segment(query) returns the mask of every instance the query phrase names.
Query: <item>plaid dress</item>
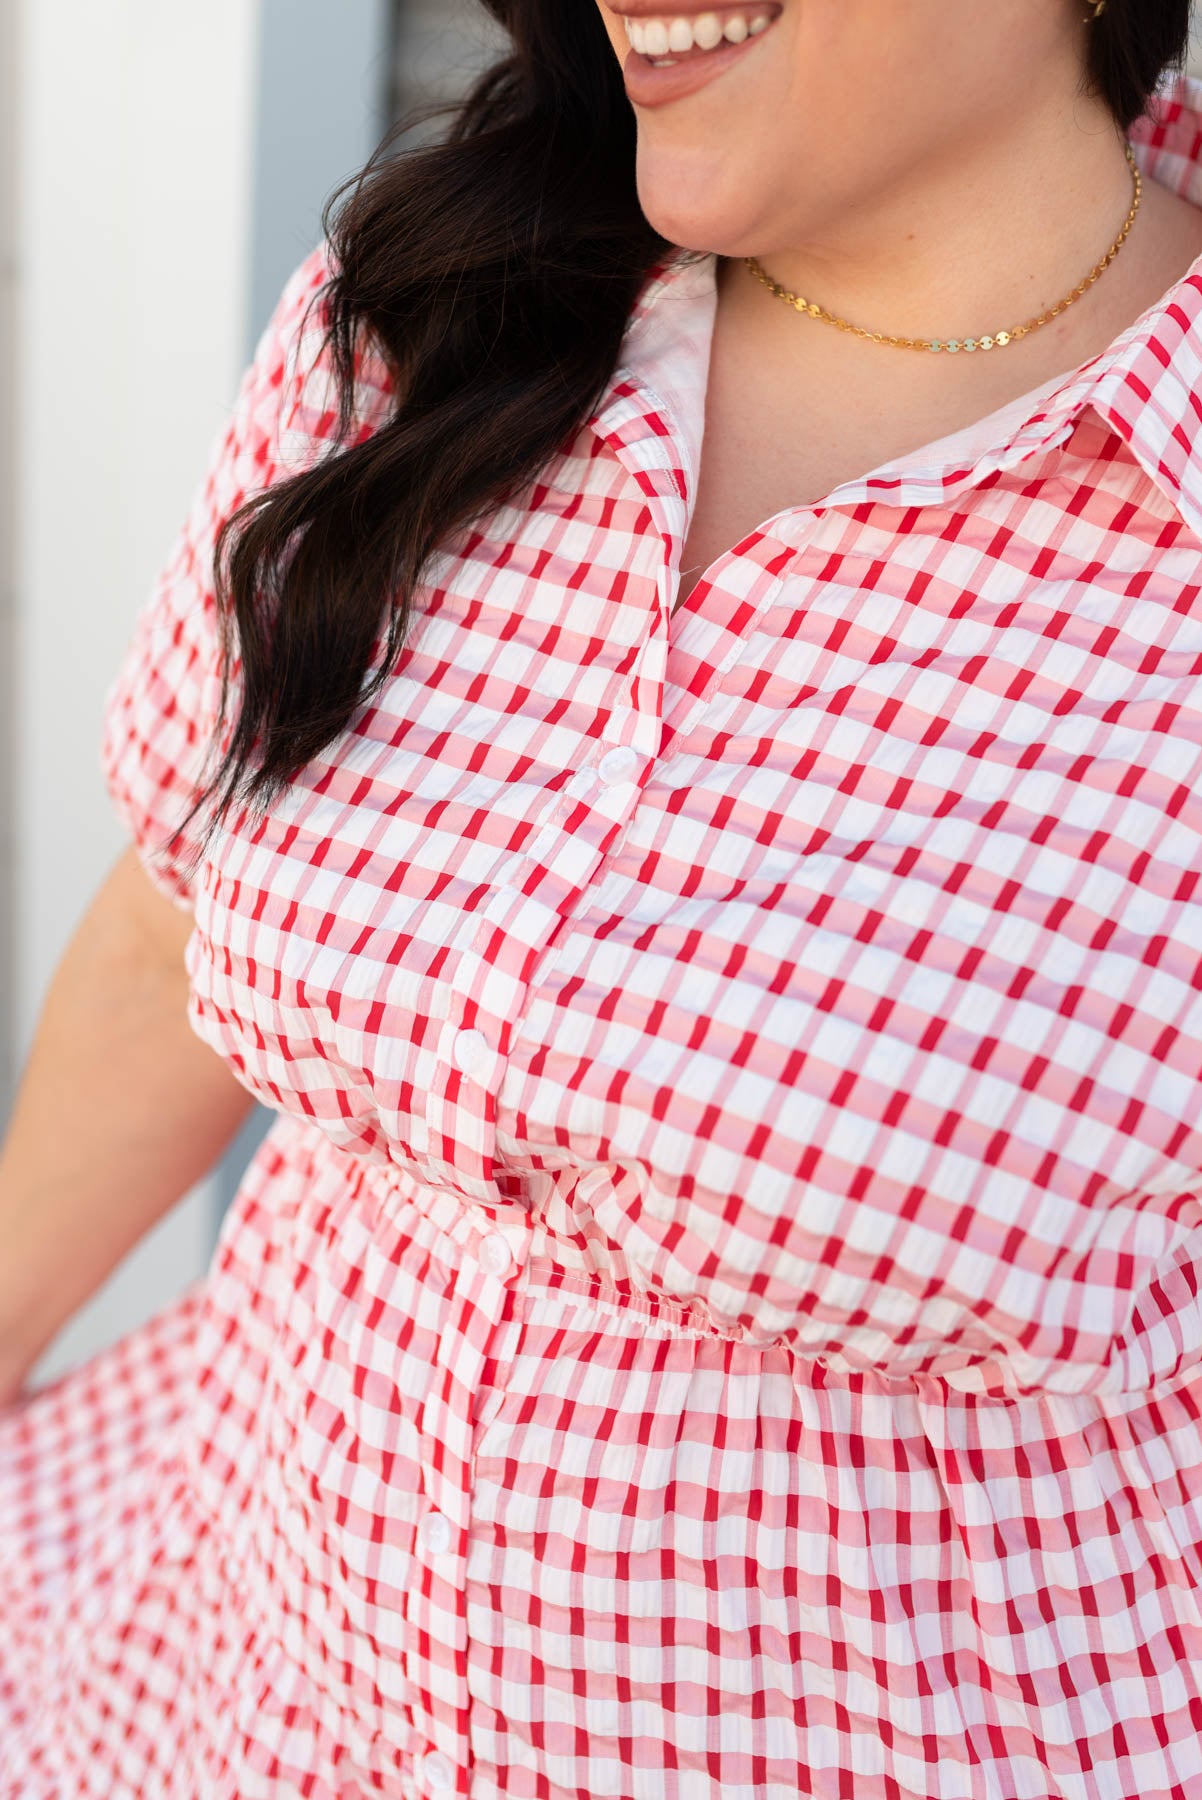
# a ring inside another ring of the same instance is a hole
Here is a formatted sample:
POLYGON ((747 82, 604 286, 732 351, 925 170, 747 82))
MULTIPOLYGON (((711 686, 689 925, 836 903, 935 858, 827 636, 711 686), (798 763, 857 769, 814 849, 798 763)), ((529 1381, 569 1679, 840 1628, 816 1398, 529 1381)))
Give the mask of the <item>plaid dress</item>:
MULTIPOLYGON (((406 652, 378 696, 262 819, 233 814, 192 875, 171 834, 201 773, 218 699, 212 540, 241 499, 333 447, 318 250, 289 284, 108 699, 103 758, 112 795, 156 882, 195 917, 187 952, 192 1026, 279 1117, 243 1181, 206 1274, 148 1324, 0 1417, 0 1793, 4 1800, 588 1800, 1199 1800, 1202 1758, 1202 264, 1095 360, 1021 406, 769 519, 714 562, 672 617, 700 453, 716 260, 670 255, 644 284, 607 394, 527 497, 444 545, 428 572, 406 652)), ((1202 198, 1202 90, 1178 81, 1133 134, 1148 175, 1202 198)), ((378 430, 391 405, 385 371, 364 358, 358 433, 378 430)))

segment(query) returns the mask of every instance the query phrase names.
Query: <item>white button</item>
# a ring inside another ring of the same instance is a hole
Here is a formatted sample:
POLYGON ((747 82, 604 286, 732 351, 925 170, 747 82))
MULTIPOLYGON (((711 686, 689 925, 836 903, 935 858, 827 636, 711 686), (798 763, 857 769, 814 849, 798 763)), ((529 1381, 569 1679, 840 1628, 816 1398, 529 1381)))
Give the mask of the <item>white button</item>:
POLYGON ((426 1754, 422 1761, 421 1768, 423 1779, 430 1788, 436 1790, 443 1790, 453 1787, 455 1783, 455 1771, 448 1758, 438 1751, 433 1751, 426 1754))
POLYGON ((440 1554, 449 1549, 452 1541, 452 1530, 449 1520, 442 1514, 433 1510, 422 1519, 420 1527, 420 1538, 424 1547, 435 1554, 440 1554))
POLYGON ((609 786, 632 780, 640 761, 638 754, 632 747, 615 747, 602 756, 597 766, 598 773, 605 785, 609 786))
POLYGON ((487 1039, 482 1032, 473 1029, 459 1032, 454 1040, 452 1054, 455 1064, 462 1072, 470 1074, 481 1066, 489 1054, 489 1045, 487 1039))
POLYGON ((500 1276, 507 1272, 512 1263, 512 1255, 508 1244, 503 1236, 495 1234, 486 1237, 480 1245, 478 1253, 480 1263, 490 1273, 500 1276))

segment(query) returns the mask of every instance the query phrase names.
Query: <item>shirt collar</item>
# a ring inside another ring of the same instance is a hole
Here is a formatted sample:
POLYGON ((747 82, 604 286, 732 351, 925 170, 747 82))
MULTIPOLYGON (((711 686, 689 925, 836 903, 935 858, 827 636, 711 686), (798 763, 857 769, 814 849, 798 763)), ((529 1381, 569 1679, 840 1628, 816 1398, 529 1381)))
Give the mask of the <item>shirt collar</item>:
MULTIPOLYGON (((1103 352, 1041 398, 1028 417, 1012 422, 1004 442, 985 447, 968 469, 908 463, 904 478, 890 480, 888 466, 834 491, 827 499, 831 505, 887 496, 906 504, 948 497, 950 490, 973 485, 1066 437, 1083 409, 1091 406, 1123 441, 1144 470, 1196 532, 1202 533, 1202 263, 1202 258, 1103 352)), ((716 256, 694 251, 668 252, 648 273, 629 320, 614 381, 631 380, 663 409, 677 439, 687 484, 694 492, 700 460, 709 354, 716 311, 716 256)), ((1131 128, 1130 137, 1140 171, 1182 197, 1202 206, 1202 82, 1177 74, 1162 86, 1146 114, 1131 128)))

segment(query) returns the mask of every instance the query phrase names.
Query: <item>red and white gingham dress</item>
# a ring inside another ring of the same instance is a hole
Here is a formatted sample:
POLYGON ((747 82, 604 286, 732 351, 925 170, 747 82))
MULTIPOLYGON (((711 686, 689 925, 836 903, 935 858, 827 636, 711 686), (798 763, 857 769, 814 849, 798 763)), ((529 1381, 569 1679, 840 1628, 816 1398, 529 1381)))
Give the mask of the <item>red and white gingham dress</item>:
MULTIPOLYGON (((448 546, 432 569, 409 652, 376 703, 259 824, 234 819, 189 885, 161 846, 199 774, 218 691, 210 560, 215 526, 245 494, 328 447, 332 425, 318 314, 301 326, 326 269, 320 252, 298 271, 262 344, 205 487, 110 696, 104 758, 114 798, 162 886, 196 911, 188 954, 194 1027, 281 1116, 240 1189, 208 1275, 146 1327, 0 1418, 0 1792, 6 1800, 439 1800, 1050 1800, 1199 1800, 1202 1764, 1202 264, 1094 363, 1012 417, 776 515, 718 560, 671 619, 700 446, 715 262, 669 258, 643 289, 609 393, 530 498, 448 546)), ((1202 196, 1202 90, 1178 83, 1135 133, 1147 172, 1202 196)), ((387 414, 387 383, 364 363, 362 431, 387 414)))

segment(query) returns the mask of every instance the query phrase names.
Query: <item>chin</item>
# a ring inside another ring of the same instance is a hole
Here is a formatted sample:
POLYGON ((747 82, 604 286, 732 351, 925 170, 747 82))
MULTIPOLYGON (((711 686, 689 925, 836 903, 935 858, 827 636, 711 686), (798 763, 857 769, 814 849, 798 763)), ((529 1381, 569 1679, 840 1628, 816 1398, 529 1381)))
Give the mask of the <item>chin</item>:
POLYGON ((780 226, 769 205, 756 205, 754 193, 757 184, 739 172, 739 160, 728 155, 717 159, 710 151, 702 154, 658 153, 643 143, 637 163, 637 185, 640 207, 651 225, 671 243, 681 248, 733 256, 753 254, 773 237, 773 225, 780 226))
POLYGON ((667 240, 680 248, 732 256, 754 253, 753 239, 758 235, 749 227, 747 211, 715 205, 713 196, 699 198, 691 205, 678 188, 657 182, 639 190, 640 205, 650 224, 667 240))

